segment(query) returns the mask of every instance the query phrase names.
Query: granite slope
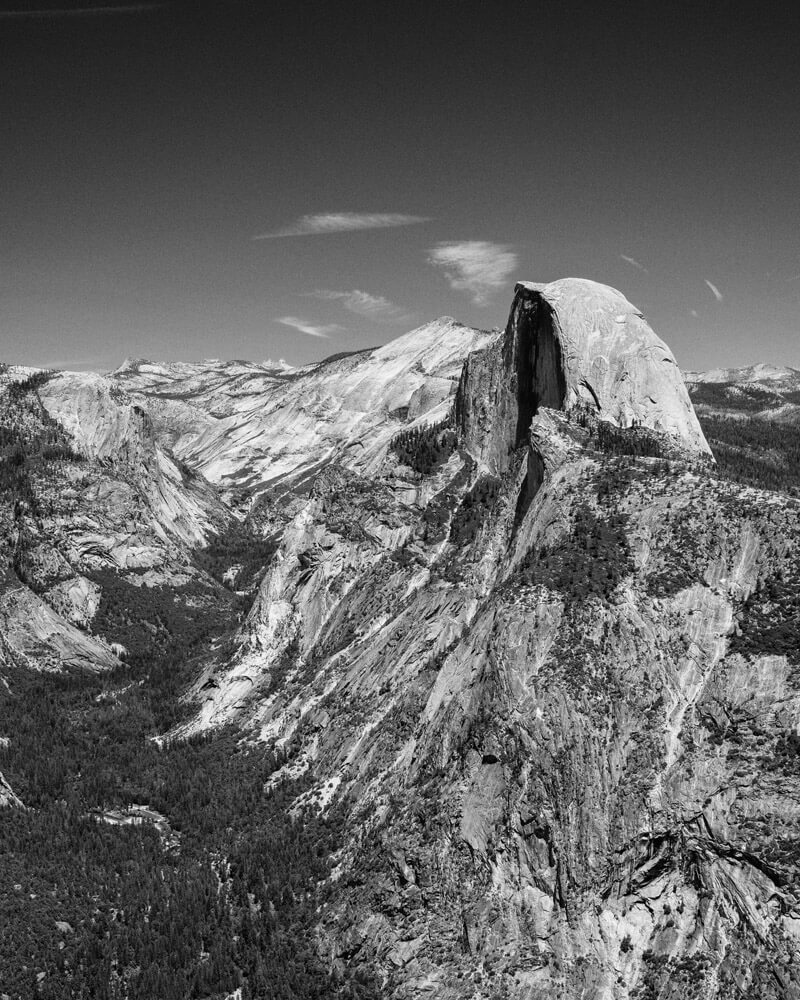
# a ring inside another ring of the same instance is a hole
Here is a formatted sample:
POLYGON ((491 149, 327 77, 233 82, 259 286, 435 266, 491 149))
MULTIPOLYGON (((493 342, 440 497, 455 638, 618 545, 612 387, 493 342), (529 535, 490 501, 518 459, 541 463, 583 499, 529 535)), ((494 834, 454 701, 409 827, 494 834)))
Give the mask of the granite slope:
POLYGON ((253 496, 319 470, 332 460, 366 472, 377 468, 393 435, 408 422, 438 420, 448 411, 466 355, 496 339, 497 333, 472 329, 446 317, 418 328, 378 348, 339 356, 298 369, 237 363, 210 363, 200 366, 157 366, 142 362, 127 362, 111 376, 149 410, 159 436, 181 460, 228 494, 245 491, 253 496))
POLYGON ((125 651, 96 632, 95 620, 103 598, 99 577, 105 572, 104 581, 129 578, 139 585, 175 585, 200 577, 191 553, 231 522, 232 516, 210 485, 181 466, 157 443, 148 414, 112 382, 93 373, 62 373, 6 368, 0 394, 2 489, 0 508, 0 666, 49 670, 71 668, 102 670, 115 668, 125 651))
POLYGON ((394 997, 660 998, 800 995, 800 889, 796 802, 800 797, 795 758, 800 717, 800 656, 791 618, 800 583, 800 503, 786 496, 719 480, 671 354, 616 291, 573 279, 545 286, 519 285, 505 334, 467 359, 453 404, 460 447, 425 474, 413 470, 389 451, 369 473, 332 462, 313 482, 307 500, 297 500, 231 660, 209 662, 193 690, 199 712, 183 734, 237 720, 255 738, 278 743, 288 753, 284 775, 313 774, 313 785, 296 805, 345 811, 352 841, 339 857, 337 899, 320 915, 319 948, 332 965, 368 965, 394 997))

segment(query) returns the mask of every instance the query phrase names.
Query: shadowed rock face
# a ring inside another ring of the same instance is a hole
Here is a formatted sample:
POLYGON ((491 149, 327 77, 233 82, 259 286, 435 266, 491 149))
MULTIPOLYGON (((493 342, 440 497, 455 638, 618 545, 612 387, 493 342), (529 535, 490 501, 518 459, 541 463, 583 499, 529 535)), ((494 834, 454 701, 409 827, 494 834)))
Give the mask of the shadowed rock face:
POLYGON ((513 320, 512 336, 506 343, 512 348, 517 381, 517 427, 515 437, 515 448, 526 442, 533 417, 543 407, 563 409, 566 392, 561 345, 556 334, 556 320, 548 303, 540 296, 520 297, 518 308, 512 312, 513 320))

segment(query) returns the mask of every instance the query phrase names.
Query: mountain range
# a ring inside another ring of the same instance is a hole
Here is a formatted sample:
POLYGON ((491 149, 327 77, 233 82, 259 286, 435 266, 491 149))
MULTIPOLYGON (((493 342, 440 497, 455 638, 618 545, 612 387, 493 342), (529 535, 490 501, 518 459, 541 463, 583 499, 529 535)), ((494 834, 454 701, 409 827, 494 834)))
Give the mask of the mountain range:
POLYGON ((27 970, 0 982, 8 996, 23 996, 32 980, 40 996, 387 996, 399 998, 800 998, 800 369, 768 365, 682 374, 669 348, 621 292, 585 279, 517 284, 505 330, 476 330, 444 317, 386 344, 302 367, 234 361, 159 363, 133 358, 106 376, 5 366, 0 373, 0 673, 5 691, 0 727, 0 801, 21 832, 6 843, 20 886, 55 829, 71 844, 91 829, 92 864, 3 902, 4 937, 17 943, 1 965, 27 970), (152 906, 167 927, 195 919, 159 966, 145 958, 156 916, 145 918, 134 884, 100 875, 120 851, 175 888, 152 906), (191 896, 190 860, 219 890, 191 896), (19 928, 25 923, 43 928, 33 942, 19 928), (263 841, 272 823, 282 839, 263 841))

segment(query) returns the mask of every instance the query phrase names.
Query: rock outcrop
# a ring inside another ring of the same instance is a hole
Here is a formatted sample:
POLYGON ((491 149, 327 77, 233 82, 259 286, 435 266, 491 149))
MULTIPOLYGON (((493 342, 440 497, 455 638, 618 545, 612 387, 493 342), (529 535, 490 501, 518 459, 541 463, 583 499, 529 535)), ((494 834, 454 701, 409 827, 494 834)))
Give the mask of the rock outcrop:
POLYGON ((177 545, 201 546, 225 521, 227 516, 214 491, 199 477, 189 478, 170 453, 158 445, 152 419, 146 410, 108 378, 90 373, 65 373, 52 376, 39 388, 38 394, 47 413, 63 427, 80 453, 112 470, 122 490, 122 482, 130 486, 130 495, 111 498, 108 507, 115 506, 129 514, 132 508, 139 508, 137 529, 140 534, 147 523, 161 541, 170 539, 177 545))
POLYGON ((95 577, 99 573, 132 574, 137 583, 173 584, 202 576, 193 565, 192 552, 232 522, 232 515, 210 484, 183 467, 157 441, 150 416, 112 381, 91 373, 54 373, 12 368, 4 370, 0 397, 0 666, 52 671, 67 668, 102 670, 120 665, 109 644, 94 630, 103 595, 95 577))
POLYGON ((9 807, 21 808, 23 804, 6 780, 4 776, 0 772, 0 808, 9 807))
POLYGON ((645 427, 669 436, 689 452, 710 454, 672 353, 645 321, 642 314, 616 290, 589 280, 568 278, 547 284, 518 283, 503 341, 471 356, 466 363, 459 392, 457 418, 467 448, 494 471, 507 469, 509 454, 527 440, 533 418, 540 410, 589 411, 598 419, 620 427, 645 427))
POLYGON ((16 585, 1 581, 5 585, 0 593, 0 667, 21 666, 39 670, 60 670, 66 668, 88 669, 93 671, 113 668, 119 661, 106 644, 77 628, 70 621, 70 612, 62 617, 53 606, 16 580, 16 585))
POLYGON ((794 764, 800 720, 799 653, 781 638, 792 598, 776 606, 769 594, 800 594, 800 504, 788 497, 718 480, 672 355, 619 293, 588 281, 519 286, 506 333, 467 358, 455 402, 460 449, 422 476, 388 456, 362 470, 330 466, 292 510, 231 663, 210 663, 194 691, 203 708, 183 733, 237 720, 259 739, 278 742, 289 753, 285 776, 313 775, 302 801, 345 810, 352 842, 337 863, 341 880, 319 928, 320 943, 331 966, 365 964, 379 975, 386 996, 563 998, 726 997, 750 989, 772 998, 800 995, 800 878, 795 829, 800 783, 794 764))

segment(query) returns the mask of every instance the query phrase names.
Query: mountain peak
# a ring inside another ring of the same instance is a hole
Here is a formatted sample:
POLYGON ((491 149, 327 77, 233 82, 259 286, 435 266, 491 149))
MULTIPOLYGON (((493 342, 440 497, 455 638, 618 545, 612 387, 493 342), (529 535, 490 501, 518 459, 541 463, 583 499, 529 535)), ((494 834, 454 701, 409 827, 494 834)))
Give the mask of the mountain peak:
POLYGON ((667 345, 653 332, 640 311, 615 289, 589 279, 567 278, 548 283, 518 282, 502 346, 468 359, 461 382, 458 405, 459 421, 471 448, 493 467, 504 468, 510 452, 529 439, 532 422, 540 410, 591 410, 598 419, 622 428, 643 427, 670 436, 682 451, 710 454, 676 361, 667 345))
POLYGON ((137 372, 141 367, 150 365, 153 363, 146 358, 129 356, 124 359, 121 365, 112 372, 112 374, 121 374, 127 372, 137 372))

